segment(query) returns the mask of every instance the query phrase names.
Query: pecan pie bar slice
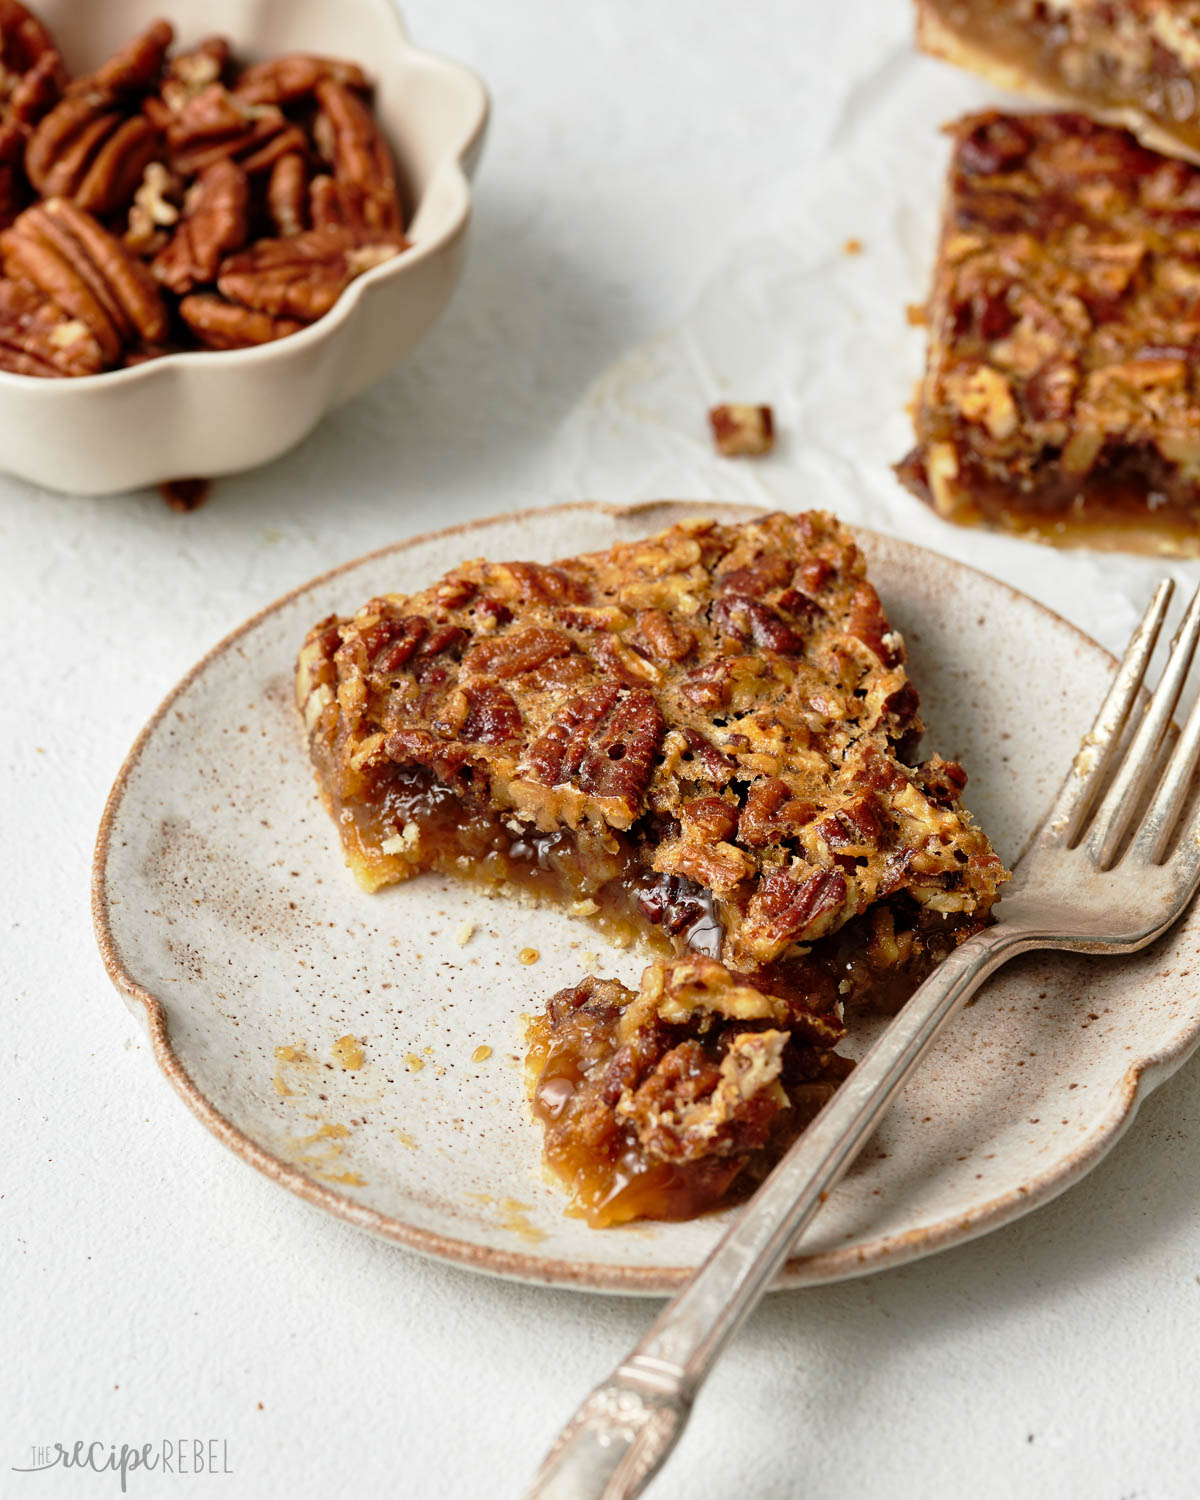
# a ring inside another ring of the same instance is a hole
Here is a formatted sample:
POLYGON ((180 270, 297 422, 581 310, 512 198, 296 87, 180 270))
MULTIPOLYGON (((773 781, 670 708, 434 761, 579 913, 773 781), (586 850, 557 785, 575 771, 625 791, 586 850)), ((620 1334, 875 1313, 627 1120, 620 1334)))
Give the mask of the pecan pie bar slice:
POLYGON ((556 994, 528 1028, 528 1068, 534 1115, 545 1128, 545 1165, 572 1193, 568 1212, 600 1227, 641 1217, 687 1219, 758 1180, 828 1098, 852 1066, 833 1050, 844 1029, 833 1013, 834 987, 825 987, 825 1012, 765 994, 710 958, 695 956, 649 966, 636 993, 615 981, 589 978, 556 994))
POLYGON ((703 952, 783 997, 832 985, 843 1000, 901 998, 955 943, 984 924, 1005 871, 958 801, 965 773, 937 757, 909 765, 921 727, 899 635, 890 628, 854 540, 831 516, 771 514, 736 526, 695 519, 649 538, 554 564, 467 562, 419 594, 376 597, 350 618, 329 617, 312 629, 300 655, 295 683, 321 791, 356 876, 369 891, 431 868, 562 902, 625 934, 649 938, 662 953, 703 952))
POLYGON ((1148 551, 1200 552, 1200 169, 1142 148, 1131 136, 1073 114, 1012 115, 990 112, 967 117, 950 128, 955 141, 940 247, 928 313, 930 346, 916 413, 917 446, 897 469, 903 481, 948 520, 985 522, 1053 541, 1081 541, 1148 551))
POLYGON ((917 0, 917 37, 923 50, 980 74, 1003 87, 1037 95, 1046 101, 1077 108, 1111 124, 1130 128, 1150 147, 1200 158, 1200 5, 1194 0, 917 0))

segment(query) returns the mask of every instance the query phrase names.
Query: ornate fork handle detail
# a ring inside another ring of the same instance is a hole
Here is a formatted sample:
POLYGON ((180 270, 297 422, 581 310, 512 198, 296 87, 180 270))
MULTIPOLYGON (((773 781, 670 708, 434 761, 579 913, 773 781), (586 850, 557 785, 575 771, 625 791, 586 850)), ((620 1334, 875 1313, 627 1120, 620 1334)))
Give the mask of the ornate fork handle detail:
POLYGON ((683 1391, 683 1371, 666 1367, 660 1373, 647 1364, 641 1368, 636 1355, 586 1398, 547 1456, 533 1494, 546 1500, 575 1500, 582 1495, 602 1500, 637 1495, 665 1460, 681 1434, 690 1414, 691 1398, 683 1391))

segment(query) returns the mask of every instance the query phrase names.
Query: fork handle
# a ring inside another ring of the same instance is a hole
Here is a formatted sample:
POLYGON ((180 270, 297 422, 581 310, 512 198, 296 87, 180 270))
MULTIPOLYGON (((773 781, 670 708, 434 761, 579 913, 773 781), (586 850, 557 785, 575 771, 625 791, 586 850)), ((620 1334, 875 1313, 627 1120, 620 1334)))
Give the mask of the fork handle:
POLYGON ((1018 953, 1040 945, 1036 934, 1003 921, 968 939, 927 978, 812 1123, 787 1152, 682 1291, 671 1301, 627 1359, 586 1399, 550 1449, 526 1500, 628 1500, 641 1493, 681 1436, 697 1392, 726 1345, 764 1293, 795 1242, 864 1145, 891 1102, 948 1021, 992 972, 1018 953))

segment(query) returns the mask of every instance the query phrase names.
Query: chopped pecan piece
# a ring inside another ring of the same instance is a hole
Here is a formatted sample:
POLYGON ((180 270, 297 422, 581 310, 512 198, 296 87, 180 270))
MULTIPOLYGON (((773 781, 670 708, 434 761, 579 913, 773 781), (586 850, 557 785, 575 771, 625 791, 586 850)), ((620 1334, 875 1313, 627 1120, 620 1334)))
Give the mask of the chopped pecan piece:
POLYGON ((80 376, 98 373, 104 365, 99 345, 83 320, 69 317, 62 309, 30 285, 0 279, 0 368, 16 373, 37 376, 80 376))
POLYGON ((123 240, 127 248, 142 257, 154 256, 167 244, 167 232, 178 222, 184 185, 161 161, 153 161, 146 167, 141 185, 135 191, 123 240))
POLYGON ((772 408, 768 405, 722 404, 710 409, 709 418, 717 451, 723 456, 760 456, 769 452, 774 444, 774 425, 772 408))
POLYGON ((212 36, 204 39, 188 50, 175 54, 167 63, 164 80, 157 100, 147 102, 147 107, 160 102, 163 110, 152 110, 158 124, 165 129, 173 116, 182 110, 187 101, 212 84, 222 82, 231 62, 232 50, 228 39, 218 36, 212 36))
POLYGON ((935 754, 917 768, 917 780, 928 799, 937 806, 947 808, 956 805, 967 784, 967 774, 959 763, 945 760, 939 755, 935 754))
POLYGON ((763 848, 793 837, 814 817, 815 809, 811 803, 796 797, 791 786, 780 778, 770 777, 754 783, 749 790, 739 818, 738 831, 739 841, 752 848, 763 848))
POLYGON ((340 229, 309 230, 283 239, 262 239, 246 250, 223 261, 216 283, 226 298, 275 317, 311 322, 330 310, 343 290, 358 276, 398 254, 404 245, 403 239, 383 239, 340 229))
POLYGON ((852 596, 847 632, 867 646, 885 667, 894 667, 903 660, 903 642, 898 633, 892 631, 883 611, 877 592, 870 583, 865 581, 858 585, 852 596))
POLYGON ((739 819, 736 805, 719 796, 706 796, 683 803, 680 810, 681 822, 691 835, 711 840, 726 840, 736 831, 739 819))
POLYGON ((226 255, 242 247, 247 237, 249 218, 249 184, 245 172, 233 161, 226 159, 215 163, 201 174, 189 189, 184 202, 182 217, 169 242, 153 261, 151 269, 156 279, 177 294, 182 295, 215 279, 218 267, 226 255))

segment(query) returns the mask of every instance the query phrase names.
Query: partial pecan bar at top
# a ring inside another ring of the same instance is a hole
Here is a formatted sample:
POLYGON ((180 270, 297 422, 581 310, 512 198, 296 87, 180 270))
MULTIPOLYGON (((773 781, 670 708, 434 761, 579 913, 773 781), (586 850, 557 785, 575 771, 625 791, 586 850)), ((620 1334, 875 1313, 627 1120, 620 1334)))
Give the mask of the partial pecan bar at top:
POLYGON ((1200 170, 1143 148, 1129 135, 1073 114, 1010 115, 987 111, 952 126, 954 149, 938 259, 928 311, 929 350, 916 412, 917 447, 897 468, 904 482, 950 520, 986 522, 1051 540, 1095 537, 1102 528, 1129 549, 1196 551, 1200 544, 1200 170))
POLYGON ((836 989, 828 984, 824 1012, 763 993, 712 959, 695 956, 647 967, 636 992, 615 981, 589 977, 557 993, 528 1027, 526 1067, 534 1116, 544 1128, 544 1163, 572 1194, 568 1210, 598 1228, 639 1218, 690 1219, 759 1178, 824 1103, 851 1066, 833 1051, 845 1030, 833 1012, 836 989))
POLYGON ((1042 101, 1080 110, 1107 123, 1131 129, 1150 147, 1200 160, 1200 10, 1188 0, 1030 0, 917 0, 917 36, 922 49, 978 73, 1007 89, 1030 93, 1042 101))
POLYGON ((725 525, 696 520, 653 537, 553 564, 469 562, 418 594, 373 598, 354 616, 320 622, 301 651, 296 684, 321 788, 357 877, 369 890, 431 868, 524 887, 680 948, 699 949, 784 991, 807 991, 835 972, 845 998, 893 998, 984 920, 1005 872, 960 803, 962 768, 936 758, 908 765, 920 727, 900 637, 891 628, 853 540, 830 516, 811 512, 725 525))

